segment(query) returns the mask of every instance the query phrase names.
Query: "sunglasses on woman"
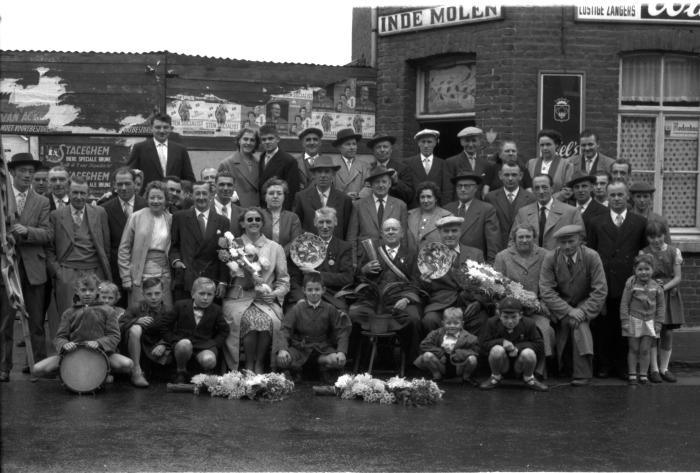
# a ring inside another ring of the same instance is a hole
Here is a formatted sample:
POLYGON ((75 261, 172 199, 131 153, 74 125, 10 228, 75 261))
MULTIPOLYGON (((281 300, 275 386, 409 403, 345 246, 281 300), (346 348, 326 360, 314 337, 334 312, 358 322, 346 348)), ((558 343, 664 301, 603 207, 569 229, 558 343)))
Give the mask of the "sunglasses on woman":
POLYGON ((247 219, 246 217, 246 222, 251 223, 256 222, 260 222, 262 221, 261 217, 248 217, 247 219))

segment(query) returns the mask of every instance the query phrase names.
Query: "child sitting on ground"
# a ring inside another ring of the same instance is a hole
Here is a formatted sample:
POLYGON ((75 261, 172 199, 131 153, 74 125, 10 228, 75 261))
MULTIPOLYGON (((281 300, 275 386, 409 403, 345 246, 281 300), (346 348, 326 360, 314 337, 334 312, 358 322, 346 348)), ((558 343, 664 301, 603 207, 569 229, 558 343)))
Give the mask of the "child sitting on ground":
POLYGON ((282 346, 277 355, 277 363, 280 368, 287 369, 299 374, 305 364, 312 360, 317 362, 324 380, 332 379, 331 371, 340 370, 345 366, 351 325, 349 317, 335 308, 332 304, 322 300, 325 289, 321 275, 317 272, 311 272, 304 275, 302 287, 305 299, 298 301, 284 316, 282 323, 282 346))
POLYGON ((102 281, 99 286, 98 290, 99 292, 98 299, 100 303, 110 306, 115 312, 118 321, 125 314, 125 309, 121 307, 116 306, 117 302, 119 301, 121 296, 118 286, 112 282, 108 281, 102 281))
POLYGON ((163 340, 159 326, 161 319, 166 311, 163 301, 163 288, 162 281, 158 278, 147 278, 142 283, 143 300, 135 307, 129 307, 119 322, 122 339, 122 351, 128 353, 134 365, 131 375, 131 383, 137 387, 148 387, 149 384, 143 373, 141 366, 141 356, 142 350, 149 359, 162 366, 166 365, 172 361, 171 351, 167 343, 163 340))
POLYGON ((477 366, 477 357, 479 349, 478 338, 463 328, 463 313, 461 309, 456 307, 451 307, 444 310, 441 328, 431 331, 420 344, 421 355, 414 361, 414 365, 420 369, 431 371, 434 380, 439 380, 445 377, 461 376, 462 380, 473 385, 477 384, 472 376, 477 366))
POLYGON ((193 356, 199 365, 206 371, 210 371, 215 368, 217 361, 217 352, 222 348, 230 330, 229 325, 225 320, 220 306, 212 303, 216 289, 216 284, 209 278, 199 277, 193 283, 191 293, 192 299, 181 300, 176 302, 172 311, 168 311, 161 317, 160 330, 163 339, 172 347, 177 369, 175 383, 187 383, 187 364, 193 356))
POLYGON ((532 319, 522 317, 522 305, 515 298, 507 297, 497 304, 497 315, 489 319, 482 336, 481 343, 484 354, 488 355, 488 360, 491 371, 491 377, 480 385, 480 388, 488 390, 496 387, 502 382, 503 376, 512 373, 522 378, 527 387, 536 391, 547 391, 548 387, 535 378, 534 372, 538 359, 544 356, 544 343, 540 332, 532 319))
MULTIPOLYGON (((127 373, 131 371, 132 363, 130 359, 115 352, 120 340, 119 328, 115 314, 112 308, 101 303, 97 299, 99 280, 94 274, 88 273, 77 278, 74 285, 79 301, 63 313, 61 320, 54 342, 57 352, 62 353, 70 352, 78 348, 78 343, 83 343, 92 349, 100 349, 107 355, 112 372, 127 373)), ((35 376, 46 376, 57 372, 60 364, 60 355, 53 355, 35 364, 34 370, 35 376)))

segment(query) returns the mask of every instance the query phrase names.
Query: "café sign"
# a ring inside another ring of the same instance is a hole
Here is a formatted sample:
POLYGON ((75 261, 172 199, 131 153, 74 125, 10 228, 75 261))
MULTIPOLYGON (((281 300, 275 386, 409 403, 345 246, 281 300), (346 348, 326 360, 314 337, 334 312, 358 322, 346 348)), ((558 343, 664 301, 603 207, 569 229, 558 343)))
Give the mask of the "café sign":
POLYGON ((700 2, 674 3, 654 3, 620 2, 611 5, 606 2, 599 2, 576 6, 576 20, 581 21, 639 22, 644 23, 673 23, 700 24, 700 2))
POLYGON ((481 22, 502 19, 503 13, 500 5, 480 5, 465 4, 461 5, 440 6, 379 16, 377 28, 380 36, 402 33, 411 31, 451 26, 460 24, 481 22))

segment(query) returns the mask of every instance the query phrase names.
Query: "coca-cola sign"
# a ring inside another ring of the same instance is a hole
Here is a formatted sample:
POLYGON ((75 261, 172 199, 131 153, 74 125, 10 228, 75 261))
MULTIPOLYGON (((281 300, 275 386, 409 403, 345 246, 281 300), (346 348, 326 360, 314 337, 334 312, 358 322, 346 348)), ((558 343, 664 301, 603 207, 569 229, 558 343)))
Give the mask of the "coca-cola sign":
POLYGON ((700 24, 700 2, 676 3, 650 3, 628 2, 617 2, 613 4, 600 3, 588 3, 576 7, 576 21, 640 22, 645 23, 681 23, 700 24))

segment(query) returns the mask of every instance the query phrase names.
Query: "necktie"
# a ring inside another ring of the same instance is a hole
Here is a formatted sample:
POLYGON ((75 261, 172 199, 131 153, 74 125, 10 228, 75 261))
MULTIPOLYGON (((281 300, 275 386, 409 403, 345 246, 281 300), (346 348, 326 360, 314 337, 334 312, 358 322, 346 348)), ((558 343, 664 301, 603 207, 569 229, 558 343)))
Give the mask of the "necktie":
POLYGON ((200 322, 203 316, 203 311, 200 309, 194 309, 195 326, 196 324, 197 326, 200 322))
POLYGON ((590 173, 592 168, 593 162, 593 160, 591 159, 587 159, 586 162, 586 171, 589 175, 590 173))
POLYGON ((321 202, 323 207, 325 207, 327 204, 327 200, 328 196, 327 195, 324 191, 322 194, 321 192, 321 202))
POLYGON ((465 204, 460 204, 458 211, 458 216, 464 218, 465 218, 466 214, 465 204))
POLYGON ((430 159, 428 158, 424 158, 423 161, 423 163, 426 174, 429 174, 431 167, 430 159))
POLYGON ((198 221, 202 236, 204 236, 206 231, 206 223, 204 215, 204 213, 200 213, 197 218, 198 218, 198 221))
POLYGON ((162 143, 159 143, 157 147, 158 154, 160 159, 161 166, 163 171, 163 174, 166 175, 167 173, 167 150, 166 146, 162 143))
POLYGON ((267 167, 272 157, 272 155, 268 154, 266 154, 264 163, 264 167, 267 167))
POLYGON ((228 204, 224 204, 221 208, 221 215, 224 216, 230 220, 230 216, 228 206, 228 204))
POLYGON ((582 213, 584 212, 584 206, 582 204, 578 204, 578 210, 579 210, 581 214, 582 213))
POLYGON ((18 196, 16 203, 17 208, 17 212, 20 216, 21 215, 25 206, 26 202, 26 192, 20 192, 18 196))
POLYGON ((383 198, 379 198, 378 200, 379 204, 378 206, 377 213, 378 224, 381 229, 381 227, 383 222, 384 210, 383 198))
POLYGON ((566 263, 569 270, 571 270, 574 264, 573 258, 571 256, 567 256, 566 259, 566 263))
POLYGON ((307 160, 308 165, 309 167, 313 167, 315 161, 315 157, 309 157, 307 160))
POLYGON ((624 220, 623 219, 622 214, 617 214, 616 218, 615 219, 615 223, 617 227, 621 227, 621 224, 622 226, 624 220))
POLYGON ((471 168, 472 173, 474 170, 475 172, 475 158, 473 157, 469 157, 469 161, 471 168))
POLYGON ((77 210, 73 212, 73 219, 76 226, 80 227, 80 226, 82 222, 82 211, 78 210, 77 210))
POLYGON ((543 236, 545 228, 546 220, 546 207, 542 206, 540 207, 539 226, 539 230, 538 243, 541 248, 543 245, 543 236))
POLYGON ((131 206, 129 202, 127 201, 128 202, 123 202, 123 211, 125 215, 127 218, 128 219, 131 214, 131 206))
POLYGON ((507 193, 507 196, 509 203, 512 203, 514 199, 514 194, 512 192, 508 192, 510 193, 507 193))

